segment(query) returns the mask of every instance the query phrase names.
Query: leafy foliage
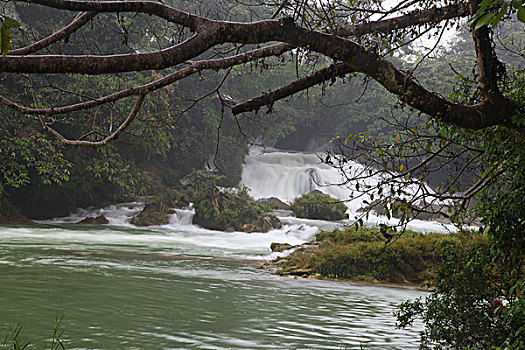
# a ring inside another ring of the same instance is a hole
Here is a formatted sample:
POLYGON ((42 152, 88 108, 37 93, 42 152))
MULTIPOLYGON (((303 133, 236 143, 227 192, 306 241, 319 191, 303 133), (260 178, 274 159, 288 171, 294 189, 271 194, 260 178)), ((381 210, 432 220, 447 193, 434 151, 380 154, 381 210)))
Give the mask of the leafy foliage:
MULTIPOLYGON (((11 332, 2 339, 0 339, 0 349, 5 350, 23 350, 29 348, 33 348, 31 342, 22 338, 22 325, 18 325, 13 328, 11 332)), ((58 350, 60 349, 65 350, 65 346, 64 344, 63 337, 65 329, 62 327, 62 323, 63 317, 56 316, 55 324, 50 344, 44 344, 42 348, 44 350, 58 350)))
POLYGON ((20 28, 20 23, 14 19, 8 16, 4 15, 0 15, 0 52, 3 57, 6 56, 11 44, 11 36, 9 30, 13 28, 20 28))
MULTIPOLYGON (((488 235, 488 246, 471 251, 451 262, 444 262, 431 282, 432 292, 428 299, 402 304, 397 315, 400 326, 408 326, 417 316, 423 320, 425 327, 421 337, 423 349, 490 349, 518 349, 523 346, 523 338, 525 313, 521 288, 523 288, 525 259, 522 248, 525 244, 525 156, 525 143, 519 131, 496 127, 473 133, 439 125, 438 134, 447 140, 454 139, 461 149, 475 150, 480 160, 476 168, 478 172, 473 181, 486 184, 477 193, 475 202, 469 210, 482 218, 482 230, 488 235)), ((501 83, 501 89, 508 97, 516 101, 523 101, 525 89, 524 70, 510 69, 501 83)), ((460 101, 477 101, 476 90, 472 89, 473 80, 460 76, 452 97, 460 101)), ((515 116, 513 121, 518 130, 522 127, 523 113, 515 116)), ((459 210, 468 210, 466 206, 458 206, 459 210)))
POLYGON ((268 214, 266 207, 249 196, 246 188, 236 189, 222 189, 214 185, 201 188, 196 197, 194 203, 195 215, 192 221, 196 224, 206 228, 225 231, 226 230, 231 230, 251 232, 265 232, 271 229, 280 227, 280 221, 274 216, 268 214))
POLYGON ((421 316, 425 325, 425 329, 422 333, 421 340, 421 349, 461 349, 465 348, 474 349, 488 349, 492 346, 502 344, 510 333, 510 328, 501 315, 494 307, 494 300, 500 298, 502 278, 504 273, 497 264, 490 260, 489 246, 475 248, 457 259, 443 262, 431 284, 433 290, 429 297, 424 300, 409 301, 401 305, 397 314, 400 327, 405 327, 411 324, 415 315, 421 316))
POLYGON ((303 218, 330 220, 341 220, 347 218, 346 210, 348 209, 345 204, 338 200, 329 196, 329 195, 321 193, 311 193, 309 194, 305 194, 295 199, 292 203, 291 208, 295 216, 303 218))
POLYGON ((390 282, 391 283, 421 283, 431 278, 433 271, 444 262, 452 264, 467 251, 487 245, 487 237, 478 233, 462 233, 450 235, 444 234, 425 234, 407 231, 391 245, 385 245, 385 240, 377 228, 367 228, 362 227, 358 229, 350 228, 319 233, 314 244, 320 246, 316 249, 305 249, 296 251, 286 258, 287 261, 279 273, 284 274, 311 274, 335 278, 347 278, 355 280, 390 282))
POLYGON ((15 188, 19 188, 28 184, 32 176, 36 176, 43 184, 60 183, 70 180, 70 170, 72 165, 64 156, 61 145, 55 140, 51 140, 47 137, 35 131, 29 132, 22 131, 13 136, 0 139, 0 175, 3 179, 0 183, 0 198, 3 195, 7 187, 15 188))
POLYGON ((509 0, 505 1, 489 0, 483 0, 480 4, 478 10, 470 21, 475 23, 475 30, 485 25, 490 25, 495 29, 504 17, 509 16, 513 13, 515 13, 518 20, 525 23, 525 5, 522 0, 509 0))

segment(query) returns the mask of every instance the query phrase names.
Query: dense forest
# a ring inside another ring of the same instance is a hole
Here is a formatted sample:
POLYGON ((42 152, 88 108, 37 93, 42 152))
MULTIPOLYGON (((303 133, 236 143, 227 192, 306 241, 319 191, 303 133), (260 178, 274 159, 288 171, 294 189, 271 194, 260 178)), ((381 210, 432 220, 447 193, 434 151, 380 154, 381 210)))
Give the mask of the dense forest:
MULTIPOLYGON (((224 176, 222 186, 235 186, 239 183, 244 156, 250 144, 261 144, 299 151, 328 150, 327 142, 335 138, 366 132, 374 137, 393 138, 403 124, 397 120, 406 120, 416 113, 392 108, 397 99, 388 94, 376 83, 359 74, 345 76, 310 88, 255 114, 241 117, 222 116, 218 93, 231 99, 241 101, 272 86, 280 86, 298 76, 307 75, 311 67, 299 54, 289 53, 277 59, 269 58, 227 71, 205 72, 155 93, 155 98, 145 105, 138 119, 119 139, 103 148, 89 149, 63 145, 39 128, 39 120, 32 118, 13 118, 13 112, 3 105, 2 140, 3 159, 1 196, 15 205, 25 215, 32 218, 47 218, 66 214, 75 208, 121 201, 137 196, 157 194, 167 187, 181 187, 180 181, 195 169, 206 169, 224 176), (208 93, 220 84, 220 92, 208 93)), ((447 94, 460 86, 456 72, 468 77, 474 67, 469 65, 475 55, 473 48, 469 46, 468 31, 463 29, 449 46, 439 49, 417 69, 417 78, 441 94, 447 94)), ((133 73, 126 77, 32 77, 32 84, 41 86, 40 97, 58 101, 62 92, 72 104, 83 96, 103 95, 113 88, 148 79, 150 74, 158 77, 168 73, 159 71, 154 73, 133 73)), ((55 51, 85 53, 94 46, 102 53, 129 49, 132 41, 134 46, 147 45, 141 32, 123 32, 125 17, 96 23, 82 32, 73 34, 72 42, 78 37, 82 45, 59 42, 55 51), (121 43, 123 47, 114 47, 115 42, 121 43)), ((91 114, 87 113, 59 121, 58 127, 64 133, 82 126, 85 138, 112 128, 111 115, 119 116, 125 113, 125 105, 116 103, 97 111, 103 122, 90 124, 91 114)), ((50 22, 35 14, 43 9, 32 6, 17 5, 16 14, 26 28, 24 32, 34 31, 44 36, 69 22, 58 10, 45 9, 47 15, 56 19, 50 22)), ((3 95, 16 96, 30 106, 34 97, 25 87, 28 77, 4 76, 3 95)), ((408 48, 394 59, 397 65, 409 67, 424 53, 408 48)), ((520 60, 518 56, 503 50, 508 63, 517 64, 520 60)), ((500 33, 501 38, 517 40, 513 31, 500 33)), ((23 46, 23 37, 14 36, 13 46, 23 46)))
MULTIPOLYGON (((228 115, 221 121, 221 108, 217 93, 206 94, 221 83, 225 71, 206 72, 181 82, 155 94, 155 99, 145 106, 136 123, 117 140, 103 148, 87 149, 62 145, 40 129, 36 118, 12 118, 13 112, 3 106, 2 140, 3 144, 2 197, 11 201, 27 216, 33 218, 47 218, 66 214, 75 208, 121 201, 134 196, 155 194, 167 187, 181 187, 180 181, 195 169, 208 169, 225 176, 221 186, 236 186, 240 180, 242 164, 248 145, 261 143, 286 149, 303 150, 318 150, 331 139, 352 132, 370 131, 375 134, 389 134, 389 126, 383 119, 389 116, 394 99, 383 93, 377 85, 364 81, 362 76, 350 76, 336 80, 334 88, 328 89, 324 86, 316 86, 292 97, 285 103, 277 104, 271 114, 262 109, 259 114, 236 119, 228 115), (199 101, 193 100, 193 96, 203 96, 199 101), (359 98, 359 104, 349 103, 359 98)), ((269 59, 233 69, 222 84, 220 93, 231 98, 241 100, 265 90, 269 86, 278 86, 308 72, 309 67, 296 61, 301 59, 292 53, 277 59, 269 59)), ((126 86, 126 80, 139 81, 149 78, 140 73, 124 77, 79 77, 73 80, 68 77, 34 77, 32 84, 43 86, 42 97, 57 96, 57 86, 65 92, 76 91, 68 99, 72 102, 84 95, 95 97, 116 86, 126 86)), ((72 34, 82 40, 82 46, 59 43, 58 52, 86 51, 94 45, 103 53, 122 48, 114 47, 114 41, 123 41, 119 18, 103 23, 91 31, 72 34)), ((17 13, 27 32, 35 28, 43 36, 68 22, 57 10, 46 10, 46 16, 54 16, 55 21, 45 20, 36 14, 43 9, 17 4, 17 13)), ((6 96, 17 96, 30 105, 34 96, 24 88, 25 77, 4 77, 3 92, 6 96)), ((91 125, 81 122, 92 118, 89 113, 67 120, 61 120, 59 129, 65 133, 70 129, 84 124, 86 137, 100 129, 110 129, 112 125, 91 125)), ((123 115, 125 106, 115 105, 96 112, 102 114, 123 115)), ((140 44, 142 32, 126 34, 126 40, 140 44)), ((22 46, 23 42, 15 41, 12 45, 22 46)), ((152 74, 160 76, 167 73, 160 71, 152 74)))

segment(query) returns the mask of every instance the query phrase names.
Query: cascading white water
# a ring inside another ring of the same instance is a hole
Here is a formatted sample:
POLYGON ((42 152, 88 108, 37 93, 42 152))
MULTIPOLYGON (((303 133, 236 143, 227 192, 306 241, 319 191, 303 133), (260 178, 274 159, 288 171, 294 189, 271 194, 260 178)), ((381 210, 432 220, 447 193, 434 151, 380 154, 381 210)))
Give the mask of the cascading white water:
MULTIPOLYGON (((245 160, 242 177, 241 185, 246 186, 253 197, 257 199, 274 197, 286 202, 290 202, 295 198, 315 190, 320 191, 345 202, 349 209, 348 211, 350 219, 360 215, 357 210, 366 206, 363 202, 367 197, 351 199, 352 190, 348 187, 356 185, 354 184, 339 185, 347 180, 339 170, 321 162, 321 154, 295 153, 265 148, 253 147, 245 160)), ((414 230, 426 232, 456 231, 452 225, 443 225, 439 223, 419 220, 413 220, 407 227, 414 230)), ((377 225, 378 223, 397 224, 396 219, 388 219, 384 217, 370 214, 365 222, 369 225, 377 225)), ((363 168, 361 164, 354 162, 348 162, 345 168, 346 174, 360 173, 363 168)), ((380 176, 369 177, 365 182, 361 181, 361 185, 369 185, 373 188, 382 180, 380 176)), ((408 192, 415 193, 420 190, 415 184, 407 188, 408 192)), ((296 223, 303 219, 285 218, 283 222, 296 223)), ((432 189, 425 187, 425 191, 431 193, 432 189)), ((310 222, 306 224, 315 224, 322 227, 320 224, 310 222)), ((384 187, 382 191, 390 190, 384 187)))
POLYGON ((126 226, 130 225, 130 220, 144 209, 144 204, 140 202, 131 202, 129 203, 124 203, 98 208, 91 207, 87 208, 79 208, 68 216, 66 217, 61 217, 48 220, 40 220, 37 222, 50 224, 55 223, 77 223, 86 218, 94 218, 99 216, 103 216, 107 218, 110 225, 126 226))
POLYGON ((160 246, 167 247, 169 252, 180 252, 191 255, 230 256, 241 257, 245 259, 272 259, 284 254, 270 254, 270 246, 272 242, 298 245, 312 240, 319 231, 318 225, 309 225, 301 222, 285 224, 282 228, 273 230, 266 233, 224 232, 205 229, 192 224, 192 219, 195 213, 193 209, 176 209, 168 224, 143 228, 147 232, 137 235, 133 232, 129 233, 125 230, 133 230, 133 226, 130 222, 131 218, 139 213, 144 207, 143 203, 133 202, 98 208, 77 209, 71 216, 39 221, 44 224, 69 224, 76 223, 88 217, 105 216, 113 228, 109 228, 102 233, 98 232, 95 227, 85 233, 71 232, 67 229, 54 229, 44 234, 27 234, 16 229, 2 233, 4 239, 8 238, 12 232, 14 238, 22 235, 64 245, 71 239, 73 249, 79 241, 89 244, 100 244, 117 245, 121 242, 129 242, 153 249, 160 246))
MULTIPOLYGON (((262 149, 253 147, 246 157, 242 176, 241 185, 246 186, 253 197, 257 199, 275 197, 288 203, 303 194, 317 190, 344 201, 347 205, 350 220, 336 223, 317 220, 310 220, 291 217, 282 217, 281 221, 287 225, 282 229, 269 232, 260 243, 267 244, 272 242, 300 244, 307 241, 313 237, 319 228, 329 230, 344 224, 352 224, 355 216, 360 215, 357 211, 364 206, 363 198, 350 200, 351 190, 347 187, 338 185, 345 180, 338 170, 321 162, 320 154, 295 153, 266 148, 264 154, 262 149), (303 230, 304 225, 311 226, 312 230, 303 230)), ((110 225, 125 226, 131 226, 130 222, 131 218, 139 213, 144 207, 143 203, 135 202, 97 208, 79 209, 68 217, 42 221, 42 223, 76 223, 87 217, 95 217, 103 215, 108 219, 110 225)), ((160 226, 165 229, 197 233, 211 232, 220 233, 207 230, 192 225, 194 210, 190 209, 176 209, 170 220, 169 224, 160 226)), ((444 226, 436 222, 413 220, 407 227, 414 230, 426 232, 439 232, 456 230, 452 225, 444 226)), ((379 223, 397 224, 396 220, 370 214, 365 223, 373 226, 379 223)), ((348 162, 347 167, 348 172, 359 172, 364 167, 357 163, 348 162)), ((252 234, 238 233, 246 245, 256 237, 252 234)), ((368 184, 374 186, 382 179, 376 176, 368 179, 368 184)))
MULTIPOLYGON (((45 342, 49 321, 58 312, 66 314, 68 325, 86 325, 68 328, 68 338, 76 349, 107 348, 123 348, 132 343, 137 348, 156 348, 257 349, 270 348, 303 349, 338 349, 342 344, 354 348, 373 346, 388 349, 416 349, 419 329, 398 331, 394 329, 394 304, 423 295, 420 291, 356 285, 332 281, 283 279, 258 268, 261 264, 254 261, 274 259, 289 254, 291 250, 270 253, 270 245, 274 242, 297 246, 313 239, 324 223, 298 218, 283 218, 283 227, 266 233, 224 232, 208 230, 191 224, 193 209, 176 209, 168 224, 150 227, 134 227, 129 220, 145 206, 141 203, 127 203, 100 208, 80 209, 70 216, 24 227, 0 226, 0 274, 5 297, 0 297, 0 331, 4 325, 15 324, 21 319, 33 323, 26 327, 42 337, 38 342, 45 342), (97 217, 104 214, 110 225, 70 225, 88 217, 97 217)), ((311 160, 297 192, 314 190, 330 169, 321 169, 313 163, 314 155, 297 155, 311 160)), ((260 188, 272 188, 271 184, 262 183, 260 188)), ((273 185, 278 186, 278 176, 273 185)))
MULTIPOLYGON (((264 154, 260 148, 252 148, 249 155, 245 159, 241 184, 249 188, 251 194, 255 199, 275 197, 283 201, 288 202, 304 194, 317 190, 341 200, 349 200, 351 190, 339 185, 345 180, 338 170, 321 162, 320 156, 313 154, 295 153, 273 150, 267 150, 264 154)), ((347 202, 350 211, 354 212, 362 206, 362 199, 358 199, 347 202)), ((348 168, 362 169, 361 165, 357 163, 349 163, 348 168)), ((370 179, 372 184, 377 183, 376 179, 370 179)))
POLYGON ((175 213, 171 216, 170 220, 170 224, 173 225, 191 225, 192 223, 193 216, 195 215, 195 211, 192 209, 175 209, 175 213))
MULTIPOLYGON (((296 246, 312 240, 321 227, 340 224, 288 217, 283 219, 283 227, 266 233, 224 232, 208 230, 191 224, 193 209, 176 209, 167 225, 135 228, 129 221, 145 207, 142 203, 136 202, 97 208, 79 209, 68 217, 45 221, 41 225, 0 227, 0 272, 3 288, 11 292, 0 300, 0 325, 15 324, 26 315, 34 315, 24 320, 34 322, 27 327, 41 334, 57 311, 66 314, 68 324, 87 326, 71 328, 67 334, 77 348, 122 348, 132 343, 138 348, 185 348, 244 349, 285 348, 338 349, 342 344, 353 348, 373 346, 388 349, 416 349, 419 329, 399 331, 394 329, 393 305, 409 298, 422 297, 420 291, 356 285, 331 281, 282 279, 260 270, 247 260, 274 259, 291 251, 270 253, 271 242, 286 243, 296 246), (109 225, 68 225, 89 217, 97 217, 102 215, 108 219, 109 225)), ((261 175, 258 181, 254 180, 252 191, 258 197, 275 196, 287 200, 317 188, 339 198, 346 194, 334 192, 340 188, 319 186, 326 181, 338 181, 336 172, 320 164, 315 154, 276 153, 267 156, 288 170, 283 171, 248 156, 244 177, 261 175), (270 177, 261 173, 270 169, 270 177)))

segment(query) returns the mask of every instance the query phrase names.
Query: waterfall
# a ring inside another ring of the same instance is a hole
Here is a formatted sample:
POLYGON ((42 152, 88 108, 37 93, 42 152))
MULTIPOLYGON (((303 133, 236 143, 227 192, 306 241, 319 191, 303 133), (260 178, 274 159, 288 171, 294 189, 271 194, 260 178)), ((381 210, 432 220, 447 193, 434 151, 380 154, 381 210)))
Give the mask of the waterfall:
MULTIPOLYGON (((253 147, 246 156, 240 185, 248 188, 250 194, 256 199, 275 197, 285 202, 290 202, 301 195, 315 191, 319 191, 341 200, 348 206, 349 219, 342 222, 330 223, 320 220, 312 220, 289 217, 284 213, 280 220, 286 225, 280 230, 273 230, 271 234, 265 234, 265 239, 272 238, 276 242, 288 242, 294 234, 299 234, 301 240, 306 241, 313 236, 318 228, 329 230, 344 224, 352 224, 354 217, 360 215, 359 210, 367 205, 362 202, 367 198, 357 198, 350 200, 352 191, 348 187, 356 185, 351 183, 344 186, 339 185, 347 180, 339 170, 321 162, 321 154, 307 153, 296 153, 272 149, 265 149, 253 147), (311 231, 301 229, 304 225, 313 226, 311 231)), ((95 217, 103 215, 108 219, 110 225, 125 226, 131 226, 130 220, 144 208, 144 204, 139 202, 132 202, 100 208, 79 209, 68 217, 42 221, 42 223, 75 223, 87 217, 95 217)), ((161 227, 173 230, 181 230, 185 232, 200 233, 210 231, 192 225, 194 209, 176 209, 168 224, 161 227)), ((448 225, 444 226, 436 222, 413 220, 407 227, 414 230, 432 232, 454 231, 455 227, 448 225)), ((370 213, 364 224, 374 226, 380 223, 397 224, 397 219, 390 219, 370 213)), ((346 174, 358 173, 363 169, 363 165, 353 162, 348 162, 345 168, 346 174)), ((367 184, 374 188, 381 179, 380 176, 368 178, 367 184)), ((407 191, 415 194, 418 188, 414 186, 407 191)), ((391 189, 383 188, 385 193, 391 189)), ((433 190, 426 188, 429 193, 433 190)))
POLYGON ((191 225, 192 223, 193 216, 195 215, 195 211, 192 209, 175 209, 175 213, 171 216, 170 221, 170 225, 191 225))
MULTIPOLYGON (((348 207, 349 223, 353 222, 353 217, 361 215, 358 210, 368 205, 362 202, 368 197, 355 198, 350 200, 352 192, 350 187, 355 186, 351 181, 344 186, 339 185, 348 180, 338 169, 321 162, 321 154, 305 153, 296 153, 267 148, 253 147, 246 157, 240 186, 246 186, 249 190, 250 195, 257 199, 275 197, 285 202, 290 202, 295 198, 315 190, 322 192, 345 202, 348 207)), ((451 225, 446 225, 433 221, 412 220, 406 228, 424 232, 446 232, 458 230, 451 225)), ((392 225, 397 224, 397 218, 390 219, 370 213, 364 224, 374 226, 381 222, 392 225)), ((350 178, 352 173, 360 173, 363 168, 361 164, 354 162, 348 162, 345 167, 345 171, 350 178)), ((380 176, 373 176, 365 181, 363 185, 369 185, 373 188, 382 180, 380 176)), ((292 225, 306 220, 287 217, 281 220, 292 225)), ((418 193, 420 185, 410 185, 405 189, 407 193, 418 193)), ((428 194, 434 192, 427 185, 423 185, 428 194)), ((391 189, 383 186, 382 191, 387 194, 391 189)), ((410 195, 401 195, 400 198, 408 198, 410 195)), ((375 198, 379 197, 376 191, 375 198)))
POLYGON ((124 203, 98 208, 96 207, 80 208, 66 217, 62 217, 46 220, 40 220, 36 222, 52 224, 56 223, 76 223, 86 218, 94 218, 100 216, 106 217, 110 225, 125 226, 129 226, 132 218, 143 210, 144 204, 140 202, 131 202, 129 203, 124 203))
MULTIPOLYGON (((350 189, 338 185, 345 181, 342 174, 336 169, 321 162, 320 156, 316 154, 294 153, 272 150, 267 150, 263 154, 261 148, 252 148, 249 154, 245 159, 242 176, 241 185, 248 187, 251 195, 257 199, 275 197, 283 201, 288 202, 304 194, 317 190, 341 200, 348 200, 350 196, 350 189)), ((349 210, 354 211, 360 208, 362 204, 362 199, 348 201, 349 210)), ((347 167, 362 168, 359 163, 350 163, 347 167)))

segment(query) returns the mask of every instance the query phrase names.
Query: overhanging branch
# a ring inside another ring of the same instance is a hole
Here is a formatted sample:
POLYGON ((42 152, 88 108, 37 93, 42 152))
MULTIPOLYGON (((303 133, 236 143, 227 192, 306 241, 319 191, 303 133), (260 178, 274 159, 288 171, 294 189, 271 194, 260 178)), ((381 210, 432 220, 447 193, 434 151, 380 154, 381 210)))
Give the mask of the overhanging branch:
POLYGON ((235 115, 245 112, 256 111, 263 106, 272 106, 274 102, 282 99, 321 83, 337 77, 343 76, 354 71, 350 66, 344 63, 338 63, 318 71, 308 76, 273 90, 258 97, 253 98, 244 102, 238 104, 232 107, 232 113, 235 115))
MULTIPOLYGON (((510 125, 511 116, 518 112, 518 106, 505 99, 486 100, 477 105, 471 106, 453 103, 425 89, 409 76, 401 72, 390 62, 352 41, 336 35, 306 29, 293 24, 274 20, 244 23, 214 21, 191 15, 161 4, 149 2, 130 2, 114 1, 104 2, 56 0, 37 0, 38 3, 53 7, 71 10, 94 11, 133 11, 152 14, 198 30, 194 36, 179 44, 157 52, 106 56, 9 56, 0 59, 0 71, 7 72, 46 73, 68 73, 97 74, 167 68, 184 62, 199 55, 214 46, 225 43, 258 44, 277 41, 287 44, 291 47, 299 47, 322 54, 345 64, 352 71, 363 73, 374 79, 405 103, 443 122, 465 128, 479 129, 495 125, 510 125)), ((416 23, 438 21, 437 17, 420 15, 416 23)), ((438 8, 424 13, 438 13, 438 8)), ((458 15, 465 15, 462 9, 458 15)))
POLYGON ((229 57, 220 59, 196 61, 187 61, 190 65, 164 77, 143 85, 131 88, 98 98, 83 102, 67 106, 47 108, 29 108, 18 104, 0 95, 0 103, 20 113, 34 115, 44 115, 49 116, 74 112, 91 108, 120 100, 124 98, 154 91, 160 89, 180 80, 204 70, 215 69, 213 70, 224 69, 265 57, 273 56, 277 56, 289 50, 290 46, 283 44, 276 44, 229 57))
POLYGON ((387 33, 396 30, 407 28, 412 26, 433 23, 437 23, 445 20, 464 17, 469 14, 469 9, 468 2, 464 2, 453 5, 417 11, 412 12, 408 14, 388 19, 366 23, 362 23, 354 25, 346 25, 335 29, 334 34, 341 36, 359 36, 374 33, 387 33))
POLYGON ((131 123, 134 119, 139 111, 145 98, 145 94, 140 94, 137 99, 132 109, 124 121, 116 130, 101 141, 92 141, 72 140, 68 139, 56 130, 52 128, 47 124, 42 116, 40 116, 40 121, 44 129, 49 132, 62 142, 62 143, 70 145, 78 146, 82 146, 99 147, 107 144, 118 137, 131 123))

